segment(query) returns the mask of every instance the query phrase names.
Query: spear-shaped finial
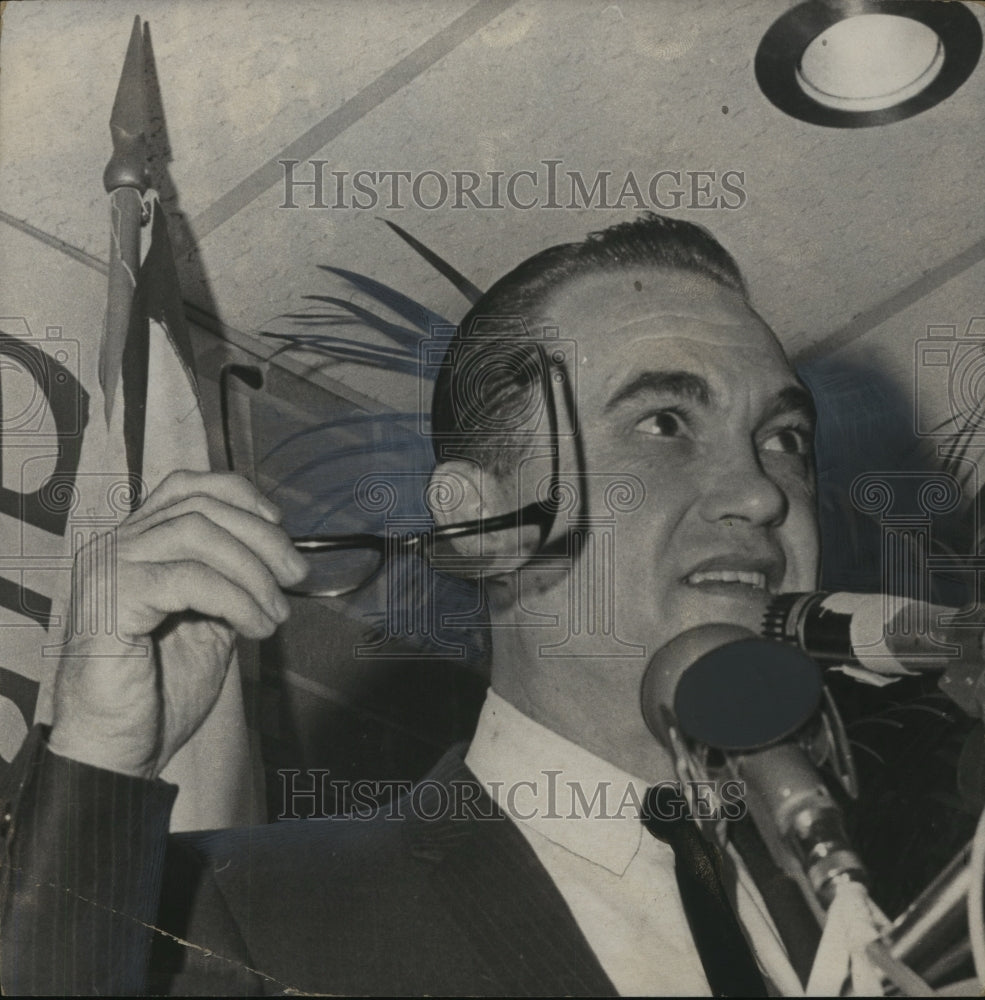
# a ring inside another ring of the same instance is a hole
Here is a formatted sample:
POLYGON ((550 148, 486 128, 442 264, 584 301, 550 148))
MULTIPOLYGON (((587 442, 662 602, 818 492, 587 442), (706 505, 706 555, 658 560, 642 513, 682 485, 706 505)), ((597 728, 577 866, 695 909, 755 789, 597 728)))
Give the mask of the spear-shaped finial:
POLYGON ((107 192, 111 193, 121 187, 135 187, 142 193, 147 189, 149 181, 147 168, 146 109, 143 42, 141 22, 138 15, 134 23, 110 119, 110 127, 113 143, 113 153, 104 173, 104 185, 107 192))
POLYGON ((111 238, 106 319, 101 347, 99 371, 104 397, 104 415, 108 426, 112 416, 129 328, 136 276, 140 261, 140 235, 143 213, 143 196, 149 184, 145 85, 145 62, 141 20, 136 16, 110 120, 113 152, 104 174, 104 184, 111 201, 111 238))

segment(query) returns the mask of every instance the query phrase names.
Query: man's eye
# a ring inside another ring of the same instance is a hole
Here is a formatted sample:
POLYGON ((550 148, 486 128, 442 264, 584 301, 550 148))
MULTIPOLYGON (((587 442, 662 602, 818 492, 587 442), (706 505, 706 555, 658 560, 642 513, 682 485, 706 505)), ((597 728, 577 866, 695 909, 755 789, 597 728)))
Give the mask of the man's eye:
POLYGON ((678 437, 685 431, 686 425, 683 416, 674 410, 666 409, 649 414, 635 424, 634 431, 655 437, 678 437))
POLYGON ((812 436, 808 430, 796 427, 787 427, 771 433, 764 441, 762 446, 764 450, 806 456, 810 455, 812 447, 812 436))

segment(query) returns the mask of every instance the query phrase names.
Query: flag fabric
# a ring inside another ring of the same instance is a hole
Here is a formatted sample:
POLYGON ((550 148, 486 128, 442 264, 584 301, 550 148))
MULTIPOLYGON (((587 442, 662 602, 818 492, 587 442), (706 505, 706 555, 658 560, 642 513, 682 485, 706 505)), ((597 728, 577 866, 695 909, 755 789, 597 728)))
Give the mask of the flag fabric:
MULTIPOLYGON (((192 351, 164 214, 152 191, 144 201, 151 217, 143 232, 150 237, 133 284, 132 302, 117 386, 99 386, 102 356, 97 359, 95 341, 47 335, 43 339, 9 321, 0 324, 0 514, 6 515, 0 581, 0 759, 10 763, 32 722, 51 722, 53 684, 63 641, 73 553, 95 535, 112 530, 173 469, 209 469, 206 434, 195 381, 192 351), (117 392, 108 423, 103 418, 103 389, 117 392), (32 406, 40 412, 30 427, 27 417, 32 406)), ((201 728, 161 775, 180 786, 171 825, 174 830, 218 828, 260 820, 238 665, 234 653, 220 698, 201 728)), ((113 630, 111 609, 99 626, 113 630)))
MULTIPOLYGON (((150 241, 137 278, 122 369, 122 407, 116 407, 109 426, 112 456, 118 458, 122 449, 131 478, 141 480, 148 492, 176 468, 204 471, 210 468, 206 434, 195 376, 192 346, 186 324, 177 273, 164 213, 155 195, 148 199, 150 241)), ((220 698, 202 727, 166 768, 162 777, 179 785, 180 792, 172 816, 172 829, 199 829, 241 825, 257 820, 252 770, 239 667, 234 650, 220 698)))

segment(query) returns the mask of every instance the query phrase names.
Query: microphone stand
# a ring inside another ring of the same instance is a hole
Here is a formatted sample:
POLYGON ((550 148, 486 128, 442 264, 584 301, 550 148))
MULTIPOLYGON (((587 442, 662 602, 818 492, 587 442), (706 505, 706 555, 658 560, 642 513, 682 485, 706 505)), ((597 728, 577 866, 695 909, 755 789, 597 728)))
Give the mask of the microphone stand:
MULTIPOLYGON (((829 907, 844 884, 852 882, 864 890, 853 898, 866 901, 860 911, 844 901, 838 909, 841 916, 882 918, 868 903, 866 871, 846 836, 840 810, 816 769, 824 761, 833 762, 838 778, 852 796, 858 791, 847 738, 833 702, 822 686, 819 667, 798 650, 768 642, 737 626, 713 625, 690 630, 657 652, 649 666, 641 690, 643 715, 653 734, 671 750, 681 782, 706 781, 727 775, 743 782, 753 823, 731 838, 758 886, 798 976, 807 984, 829 907), (743 707, 755 718, 751 731, 741 731, 743 707)), ((728 822, 705 823, 701 831, 724 844, 728 822)), ((876 926, 870 919, 865 927, 873 937, 876 926)))
MULTIPOLYGON (((973 839, 893 924, 889 924, 867 896, 865 871, 845 833, 840 810, 821 780, 817 767, 830 764, 849 795, 857 796, 857 784, 846 737, 836 707, 825 689, 815 704, 808 698, 785 699, 776 682, 804 667, 794 660, 768 665, 778 649, 803 657, 800 651, 763 640, 736 626, 716 625, 691 629, 656 653, 643 679, 641 705, 649 730, 671 751, 680 782, 711 782, 726 776, 746 782, 746 798, 753 821, 695 820, 704 835, 724 846, 728 830, 772 917, 795 971, 810 990, 840 990, 845 983, 836 981, 849 967, 856 990, 882 992, 894 988, 904 995, 980 995, 985 976, 985 810, 973 839), (734 726, 747 688, 752 688, 752 705, 776 707, 778 715, 761 714, 755 728, 737 739, 734 726), (975 978, 954 979, 968 974, 973 962, 975 978)), ((981 668, 973 686, 984 687, 981 668)))

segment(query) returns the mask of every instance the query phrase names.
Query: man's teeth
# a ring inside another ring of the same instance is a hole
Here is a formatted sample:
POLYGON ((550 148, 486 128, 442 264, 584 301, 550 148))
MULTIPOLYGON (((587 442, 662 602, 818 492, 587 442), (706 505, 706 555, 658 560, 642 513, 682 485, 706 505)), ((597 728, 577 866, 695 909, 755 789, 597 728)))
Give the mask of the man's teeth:
POLYGON ((718 570, 695 572, 689 575, 686 582, 690 584, 699 584, 707 582, 741 583, 762 589, 766 589, 766 578, 764 573, 756 571, 718 570))

